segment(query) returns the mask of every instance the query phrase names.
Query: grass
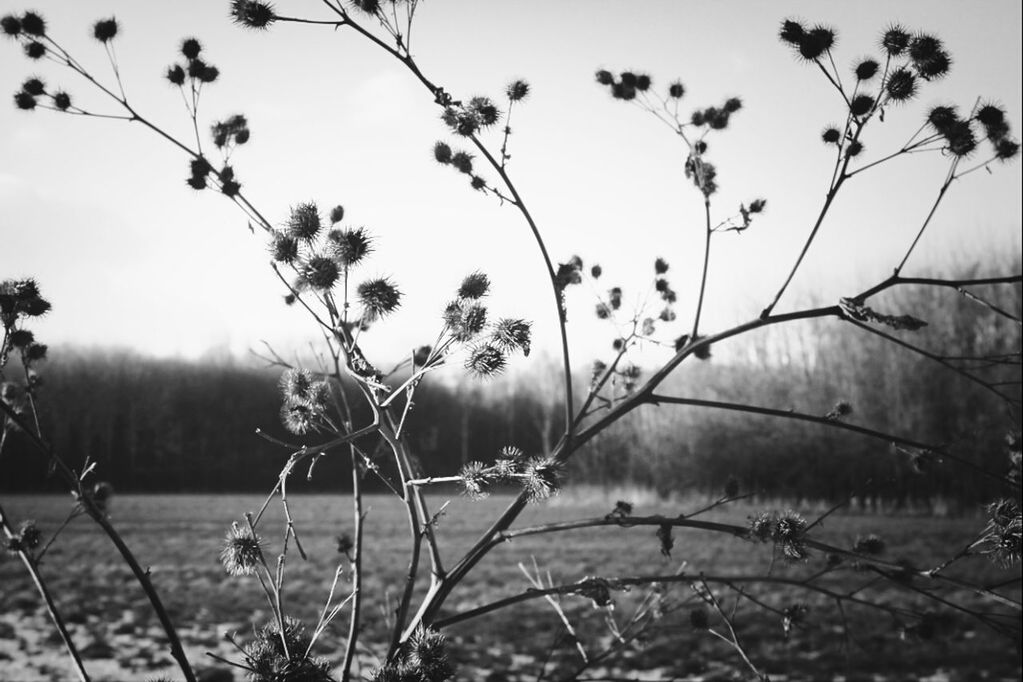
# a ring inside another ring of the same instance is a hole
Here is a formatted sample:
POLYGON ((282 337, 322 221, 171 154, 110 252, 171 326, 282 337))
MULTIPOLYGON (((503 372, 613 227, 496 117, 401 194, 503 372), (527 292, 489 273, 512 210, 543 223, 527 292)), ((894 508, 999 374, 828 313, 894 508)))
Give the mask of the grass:
MULTIPOLYGON (((879 674, 884 680, 935 674, 960 680, 983 673, 991 678, 1019 679, 1020 666, 1013 646, 961 615, 943 626, 933 641, 910 641, 901 637, 899 624, 874 612, 847 610, 847 624, 832 604, 786 590, 753 588, 759 599, 779 609, 801 601, 810 607, 806 626, 785 639, 780 617, 744 606, 738 611, 737 632, 754 660, 775 679, 814 679, 879 674)), ((261 503, 256 495, 163 495, 115 497, 111 516, 144 565, 148 565, 197 668, 215 665, 205 652, 234 655, 222 634, 235 631, 243 638, 270 613, 252 579, 229 579, 217 560, 227 526, 261 503)), ((584 529, 568 534, 526 537, 495 549, 450 599, 447 607, 457 612, 528 588, 518 564, 536 564, 558 584, 584 577, 671 573, 685 560, 688 572, 764 574, 771 564, 771 548, 716 534, 677 530, 671 560, 662 556, 652 528, 609 528, 584 529)), ((47 554, 43 570, 97 679, 143 679, 174 670, 161 644, 158 624, 107 541, 84 519, 77 519, 47 554)), ((569 671, 580 658, 554 611, 540 599, 449 628, 462 680, 535 680, 552 644, 557 642, 546 672, 569 671)), ((0 563, 0 671, 0 679, 65 680, 71 669, 20 563, 9 559, 0 563)), ((689 626, 690 589, 677 584, 672 591, 675 610, 661 620, 641 653, 632 649, 602 669, 607 675, 657 673, 653 679, 726 679, 742 670, 735 653, 689 626)), ((315 621, 339 557, 334 537, 351 529, 351 507, 345 496, 295 496, 292 509, 309 561, 290 554, 286 609, 307 621, 315 621)), ((849 547, 859 535, 874 531, 887 540, 891 558, 911 557, 917 565, 933 565, 968 542, 984 523, 978 518, 949 519, 835 514, 814 532, 818 539, 849 547)), ((368 497, 365 644, 381 643, 405 569, 406 522, 401 508, 386 496, 368 497)), ((500 497, 474 502, 453 496, 437 531, 450 565, 509 499, 500 497)), ((614 504, 589 494, 529 508, 517 526, 605 515, 614 504)), ((68 498, 14 496, 3 501, 14 518, 35 518, 47 534, 57 528, 68 508, 68 498)), ((604 612, 582 597, 564 597, 562 604, 588 647, 606 635, 604 612)), ((674 515, 700 506, 701 501, 663 502, 648 498, 637 504, 636 513, 674 515)), ((338 660, 347 623, 343 617, 324 637, 321 654, 338 660)), ((1017 576, 977 559, 964 561, 964 568, 992 580, 1017 576)), ((869 581, 864 575, 849 569, 821 579, 831 586, 848 588, 869 581)), ((814 556, 806 564, 773 566, 774 574, 809 574, 823 566, 824 557, 814 556)), ((868 587, 865 596, 923 602, 908 591, 890 587, 868 587)), ((755 507, 741 505, 710 514, 709 519, 742 523, 755 507)), ((615 617, 622 621, 644 591, 616 593, 615 617)), ((372 648, 360 658, 369 667, 377 650, 372 648)), ((953 595, 977 606, 968 595, 953 595)), ((280 538, 267 537, 273 550, 280 538)))

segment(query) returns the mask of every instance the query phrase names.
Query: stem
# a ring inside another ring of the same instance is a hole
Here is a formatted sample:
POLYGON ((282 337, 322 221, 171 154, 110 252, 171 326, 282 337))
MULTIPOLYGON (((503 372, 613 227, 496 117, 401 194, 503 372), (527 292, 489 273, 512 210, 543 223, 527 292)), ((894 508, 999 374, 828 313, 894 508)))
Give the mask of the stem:
POLYGON ((353 588, 353 597, 348 636, 341 677, 342 682, 346 682, 350 679, 352 663, 355 655, 359 632, 362 597, 362 572, 361 568, 362 560, 362 548, 364 528, 364 514, 362 506, 361 473, 359 469, 357 455, 353 447, 351 451, 352 470, 354 529, 354 544, 351 565, 353 588))
POLYGON ((696 312, 692 330, 691 339, 695 340, 697 338, 702 309, 704 301, 709 265, 709 261, 712 233, 710 207, 710 201, 709 196, 704 199, 705 215, 705 244, 703 265, 696 312))

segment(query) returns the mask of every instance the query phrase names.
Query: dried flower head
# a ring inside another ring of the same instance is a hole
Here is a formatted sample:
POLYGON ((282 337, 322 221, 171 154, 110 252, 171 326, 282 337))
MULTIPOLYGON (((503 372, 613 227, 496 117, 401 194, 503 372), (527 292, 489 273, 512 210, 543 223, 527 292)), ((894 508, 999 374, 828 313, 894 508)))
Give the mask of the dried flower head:
POLYGON ((590 274, 593 279, 599 279, 602 274, 602 267, 598 264, 594 264, 590 270, 590 274))
POLYGON ((382 317, 394 311, 399 307, 402 294, 398 288, 387 278, 378 278, 364 282, 358 286, 357 291, 358 298, 364 309, 367 316, 371 319, 382 317))
POLYGON ((459 342, 464 343, 474 338, 483 330, 486 325, 487 319, 487 308, 477 303, 460 306, 460 314, 456 323, 452 326, 451 330, 454 337, 459 342))
POLYGON ((318 415, 316 410, 307 402, 288 399, 282 405, 280 413, 282 423, 289 432, 298 435, 303 435, 309 432, 315 426, 315 422, 318 415))
POLYGON ((766 542, 771 539, 774 533, 774 525, 775 521, 773 515, 767 512, 760 512, 749 518, 749 527, 748 536, 752 541, 766 542))
POLYGON ((478 378, 489 378, 501 373, 507 365, 507 359, 505 353, 497 345, 490 343, 483 343, 473 348, 466 359, 465 368, 473 375, 478 378))
POLYGON ((890 73, 885 82, 884 87, 889 99, 896 102, 903 102, 912 98, 917 93, 917 88, 916 77, 908 69, 900 68, 890 73))
POLYGON ((165 75, 168 81, 174 85, 181 86, 184 84, 186 73, 182 66, 178 64, 174 64, 173 66, 169 67, 165 75))
POLYGON ((853 116, 862 117, 869 113, 873 108, 875 101, 874 97, 866 94, 860 94, 853 98, 849 107, 853 116))
POLYGON ((45 45, 38 41, 31 41, 24 44, 24 51, 27 57, 34 60, 40 59, 47 53, 47 49, 45 45))
POLYGON ((439 141, 435 143, 433 150, 435 160, 439 163, 445 165, 452 162, 452 151, 450 146, 442 141, 439 141))
POLYGON ((562 487, 563 465, 553 458, 534 457, 526 462, 522 475, 523 488, 530 502, 537 502, 548 498, 558 493, 562 487))
POLYGON ((277 19, 272 4, 250 0, 232 0, 230 13, 234 22, 245 27, 260 30, 265 29, 277 19))
POLYGON ((186 59, 193 60, 197 59, 202 49, 200 42, 195 37, 184 39, 180 48, 181 53, 186 59))
POLYGON ((0 20, 0 30, 6 35, 10 37, 18 36, 22 30, 21 20, 12 15, 5 15, 0 20))
POLYGON ((20 19, 21 29, 26 34, 39 37, 46 35, 46 22, 38 13, 30 11, 24 14, 20 19))
POLYGON ((344 219, 345 211, 344 207, 341 205, 337 205, 331 209, 329 216, 330 224, 334 225, 341 222, 344 219))
POLYGON ((910 35, 900 24, 893 24, 882 34, 881 47, 891 56, 899 56, 905 51, 909 44, 910 40, 910 35))
POLYGON ((524 356, 529 356, 531 348, 531 323, 525 320, 516 318, 502 318, 494 326, 491 338, 494 344, 506 352, 522 351, 524 356))
POLYGON ((19 91, 14 95, 14 99, 16 107, 21 110, 28 111, 35 109, 37 102, 35 97, 23 91, 19 91))
POLYGON ((22 87, 22 91, 31 95, 36 96, 43 95, 45 92, 45 84, 40 78, 32 77, 23 82, 22 87))
POLYGON ((313 201, 299 204, 291 209, 291 213, 286 225, 289 234, 297 239, 308 241, 314 239, 321 229, 322 225, 318 209, 313 201))
POLYGON ((460 475, 464 494, 473 499, 481 499, 487 497, 490 493, 493 479, 487 468, 483 463, 476 461, 471 461, 464 465, 458 474, 460 475))
POLYGON ((836 127, 828 127, 823 131, 821 136, 823 141, 828 144, 837 144, 841 138, 841 133, 836 127))
POLYGON ((529 85, 525 80, 517 79, 507 86, 506 91, 506 95, 510 101, 514 102, 523 100, 528 96, 530 89, 529 85))
POLYGON ((802 516, 792 510, 788 510, 777 517, 774 524, 772 538, 781 549, 784 557, 789 560, 794 561, 804 560, 808 557, 809 552, 805 544, 805 535, 808 524, 802 516))
POLYGON ((262 554, 262 540, 247 524, 241 525, 235 521, 226 536, 225 543, 220 556, 222 564, 229 575, 237 577, 242 576, 254 575, 260 565, 262 554))
POLYGON ((372 239, 363 227, 344 230, 332 230, 327 234, 326 245, 329 254, 336 259, 341 268, 349 268, 358 264, 372 251, 372 239))
POLYGON ((415 670, 415 675, 412 679, 430 682, 443 682, 454 677, 455 671, 447 656, 445 649, 445 637, 437 631, 420 626, 414 631, 407 644, 407 654, 405 664, 409 670, 415 670))
POLYGON ((105 43, 111 40, 117 35, 119 27, 115 18, 111 18, 98 21, 93 25, 93 37, 100 42, 105 43))
POLYGON ((835 31, 828 27, 818 25, 803 34, 796 45, 798 53, 802 58, 808 61, 813 61, 819 59, 833 47, 835 43, 835 31))
POLYGON ((302 275, 305 281, 313 288, 323 291, 332 288, 337 282, 340 276, 339 267, 333 258, 322 255, 316 255, 309 258, 304 264, 302 270, 302 275))
POLYGON ((608 86, 612 85, 615 81, 614 77, 610 71, 604 69, 596 71, 595 78, 598 83, 602 85, 608 86))
POLYGON ((21 523, 17 536, 22 550, 34 550, 41 544, 42 538, 42 533, 34 520, 26 520, 21 523))
POLYGON ((457 294, 459 298, 477 300, 487 295, 490 288, 490 281, 488 276, 484 272, 477 271, 465 277, 460 286, 457 294))
POLYGON ((792 19, 787 19, 783 22, 779 33, 779 37, 782 41, 797 47, 804 38, 806 31, 800 22, 792 19))
POLYGON ((879 65, 877 61, 867 58, 859 61, 854 68, 854 72, 858 81, 866 81, 872 79, 877 73, 879 69, 879 65))
POLYGON ((472 174, 472 162, 473 156, 465 151, 460 151, 453 154, 450 162, 458 171, 464 174, 472 174))
POLYGON ((684 95, 685 91, 683 84, 679 81, 674 81, 669 86, 668 93, 671 98, 676 99, 680 99, 684 95))

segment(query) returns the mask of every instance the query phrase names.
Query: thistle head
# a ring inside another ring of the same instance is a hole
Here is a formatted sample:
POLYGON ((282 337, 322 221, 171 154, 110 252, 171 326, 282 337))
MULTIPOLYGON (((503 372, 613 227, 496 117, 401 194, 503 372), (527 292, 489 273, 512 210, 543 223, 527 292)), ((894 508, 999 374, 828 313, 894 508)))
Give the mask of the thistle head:
POLYGON ((233 577, 254 575, 260 565, 262 557, 262 539, 247 525, 240 525, 235 521, 225 537, 225 543, 220 555, 221 561, 227 573, 233 577))
POLYGON ((457 294, 459 298, 475 300, 479 299, 487 295, 490 288, 490 281, 488 276, 484 273, 477 271, 466 276, 463 280, 460 286, 457 294))
POLYGON ((465 362, 465 368, 475 377, 480 379, 493 377, 501 373, 506 368, 507 360, 504 352, 493 343, 483 343, 471 349, 465 362))
POLYGON ((396 286, 387 278, 378 278, 364 282, 358 286, 357 291, 358 298, 364 309, 366 316, 371 319, 377 319, 391 313, 399 307, 402 294, 396 286))
POLYGON ((343 230, 333 229, 327 234, 326 245, 329 254, 336 259, 341 268, 350 268, 361 262, 372 250, 372 239, 364 227, 343 230))
POLYGON ((563 465, 558 461, 552 458, 535 457, 529 460, 525 464, 522 475, 523 488, 530 502, 542 501, 558 493, 563 485, 563 465))
POLYGON ((268 3, 249 0, 232 0, 230 12, 233 21, 237 24, 251 29, 264 30, 277 19, 273 6, 268 3))
POLYGON ((106 43, 113 39, 117 34, 119 29, 118 24, 115 18, 112 17, 107 19, 101 20, 96 22, 93 27, 93 37, 98 41, 102 43, 106 43))

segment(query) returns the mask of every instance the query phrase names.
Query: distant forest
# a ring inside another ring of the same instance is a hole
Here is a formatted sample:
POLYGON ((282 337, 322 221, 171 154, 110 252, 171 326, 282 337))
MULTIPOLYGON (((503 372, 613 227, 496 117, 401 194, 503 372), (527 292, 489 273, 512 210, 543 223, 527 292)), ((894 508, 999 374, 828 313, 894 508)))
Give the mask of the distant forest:
MULTIPOLYGON (((256 357, 217 362, 158 360, 123 351, 87 351, 58 346, 41 369, 45 385, 38 396, 44 433, 71 464, 96 463, 96 475, 119 491, 269 491, 289 451, 255 434, 256 427, 287 442, 314 443, 317 437, 295 438, 280 425, 279 369, 266 369, 256 357)), ((714 409, 665 405, 644 407, 599 436, 570 464, 569 481, 605 485, 631 484, 651 488, 662 494, 721 491, 732 476, 745 491, 800 500, 839 500, 855 492, 860 504, 925 505, 939 499, 965 508, 988 498, 987 484, 922 453, 818 425, 714 409)), ((838 419, 944 446, 997 472, 1008 468, 1008 439, 1020 430, 1020 414, 1010 412, 988 390, 928 359, 836 320, 806 324, 782 334, 770 331, 713 351, 711 359, 683 364, 662 393, 826 415, 845 402, 852 411, 838 419)), ((447 384, 428 378, 417 391, 407 427, 418 456, 435 472, 454 475, 466 460, 492 461, 501 447, 513 444, 534 455, 549 449, 562 426, 558 370, 538 358, 530 372, 486 382, 447 384)), ((921 332, 891 332, 947 358, 942 361, 1003 383, 1000 389, 1020 398, 1020 325, 950 290, 926 293, 907 288, 883 300, 892 313, 910 313, 930 323, 921 332)), ((16 433, 11 433, 0 470, 0 491, 58 490, 47 474, 47 463, 16 433)), ((321 457, 309 483, 304 469, 293 476, 289 490, 344 490, 350 487, 347 449, 321 457)), ((1020 287, 1002 287, 1000 305, 1018 317, 1021 303, 1020 287)), ((583 366, 577 374, 584 395, 588 370, 583 366)))

